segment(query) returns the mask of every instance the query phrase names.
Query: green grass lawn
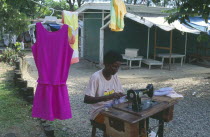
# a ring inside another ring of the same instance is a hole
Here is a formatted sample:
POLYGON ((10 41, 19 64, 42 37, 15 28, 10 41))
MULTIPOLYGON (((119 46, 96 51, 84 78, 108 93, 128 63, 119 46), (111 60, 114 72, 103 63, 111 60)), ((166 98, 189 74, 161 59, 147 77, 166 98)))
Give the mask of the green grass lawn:
POLYGON ((25 117, 28 116, 28 113, 31 108, 32 107, 26 104, 28 103, 22 100, 23 99, 18 98, 17 93, 17 89, 13 87, 13 85, 9 83, 0 83, 0 129, 3 130, 8 128, 12 126, 25 120, 25 117))
MULTIPOLYGON (((0 73, 0 137, 1 137, 8 133, 15 133, 17 137, 27 137, 31 136, 35 137, 39 137, 43 132, 41 128, 38 120, 31 117, 31 106, 18 95, 18 90, 14 85, 12 80, 5 80, 5 78, 10 77, 11 77, 11 75, 4 73, 2 74, 1 70, 0 73)), ((0 67, 2 65, 1 61, 0 63, 0 67)))

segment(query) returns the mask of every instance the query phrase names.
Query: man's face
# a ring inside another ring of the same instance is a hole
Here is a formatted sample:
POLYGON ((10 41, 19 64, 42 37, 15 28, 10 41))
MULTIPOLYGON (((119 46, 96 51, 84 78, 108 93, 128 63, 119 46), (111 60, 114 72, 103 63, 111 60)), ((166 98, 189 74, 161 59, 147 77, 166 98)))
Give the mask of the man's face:
POLYGON ((106 66, 107 71, 108 70, 111 75, 115 75, 118 71, 121 64, 122 63, 118 61, 112 64, 107 64, 106 66))

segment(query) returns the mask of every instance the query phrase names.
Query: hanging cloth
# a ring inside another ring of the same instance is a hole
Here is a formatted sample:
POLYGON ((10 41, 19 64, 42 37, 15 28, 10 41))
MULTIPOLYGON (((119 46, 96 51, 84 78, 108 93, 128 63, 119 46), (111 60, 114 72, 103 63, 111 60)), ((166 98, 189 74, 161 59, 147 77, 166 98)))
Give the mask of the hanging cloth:
POLYGON ((124 27, 124 15, 127 13, 125 4, 124 3, 122 0, 112 0, 111 3, 111 12, 110 10, 111 20, 109 26, 112 31, 123 31, 124 27))
POLYGON ((71 60, 71 64, 78 63, 79 61, 79 57, 78 42, 78 12, 74 12, 66 11, 64 10, 62 14, 62 23, 66 24, 70 26, 68 30, 68 34, 69 38, 68 39, 71 46, 74 51, 73 56, 71 60))
POLYGON ((72 48, 69 46, 68 39, 68 26, 64 24, 58 31, 51 32, 46 30, 43 25, 39 22, 40 23, 36 23, 36 32, 37 36, 36 43, 32 47, 32 51, 37 69, 39 77, 37 81, 38 83, 35 94, 32 111, 32 116, 52 121, 55 119, 58 119, 62 120, 71 118, 72 116, 66 82, 68 78, 68 75, 70 67, 70 62, 73 52, 72 48))

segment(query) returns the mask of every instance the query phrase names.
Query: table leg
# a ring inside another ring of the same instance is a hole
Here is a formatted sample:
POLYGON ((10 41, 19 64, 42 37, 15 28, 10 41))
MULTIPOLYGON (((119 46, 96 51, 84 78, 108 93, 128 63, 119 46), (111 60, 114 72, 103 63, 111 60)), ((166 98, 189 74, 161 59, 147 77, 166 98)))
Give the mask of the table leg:
POLYGON ((129 69, 131 69, 132 61, 133 60, 130 60, 129 69))
POLYGON ((148 132, 150 132, 149 129, 149 118, 147 118, 146 121, 146 127, 147 137, 148 137, 148 132))
POLYGON ((164 65, 164 57, 162 57, 162 62, 164 65))
POLYGON ((164 120, 162 119, 159 120, 159 126, 158 131, 157 135, 158 133, 158 137, 163 137, 164 127, 164 120))
MULTIPOLYGON (((140 136, 138 137, 148 137, 147 128, 147 119, 145 119, 139 122, 139 132, 140 136)), ((149 128, 149 127, 148 126, 148 128, 149 128)))
POLYGON ((181 67, 183 63, 183 56, 181 59, 181 67))
POLYGON ((139 62, 139 68, 141 68, 141 59, 139 62))

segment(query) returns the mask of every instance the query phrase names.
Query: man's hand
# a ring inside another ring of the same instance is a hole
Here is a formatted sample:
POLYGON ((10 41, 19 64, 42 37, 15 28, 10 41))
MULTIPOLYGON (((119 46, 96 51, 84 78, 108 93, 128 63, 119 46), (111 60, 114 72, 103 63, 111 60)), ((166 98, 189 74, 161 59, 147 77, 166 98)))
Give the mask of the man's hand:
POLYGON ((122 93, 114 93, 108 96, 110 97, 108 98, 113 99, 118 99, 123 96, 125 95, 122 93))
POLYGON ((122 96, 120 97, 127 95, 121 92, 119 94, 122 96))
POLYGON ((123 96, 126 96, 122 93, 120 92, 118 93, 114 93, 110 95, 106 96, 97 97, 93 97, 91 96, 85 95, 84 99, 84 103, 90 104, 94 104, 102 101, 106 101, 114 99, 118 99, 123 96))

